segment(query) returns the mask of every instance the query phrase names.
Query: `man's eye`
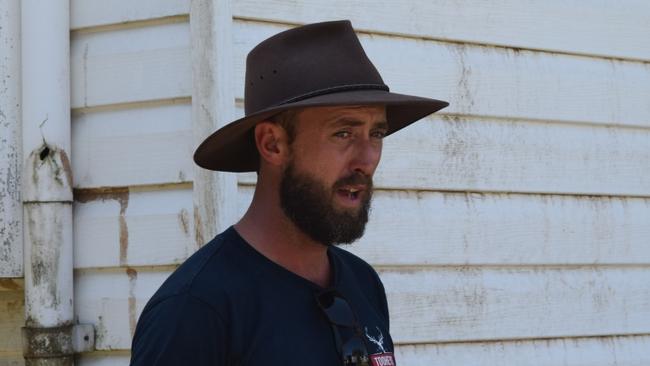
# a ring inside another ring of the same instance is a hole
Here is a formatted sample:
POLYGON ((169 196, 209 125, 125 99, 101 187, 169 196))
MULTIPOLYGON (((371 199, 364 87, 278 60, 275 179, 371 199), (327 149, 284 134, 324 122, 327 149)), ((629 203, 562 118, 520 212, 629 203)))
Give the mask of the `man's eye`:
POLYGON ((334 136, 341 138, 347 138, 351 136, 351 133, 348 131, 339 131, 334 134, 334 136))
POLYGON ((379 130, 371 133, 371 136, 378 139, 382 139, 387 136, 387 131, 383 130, 379 130))

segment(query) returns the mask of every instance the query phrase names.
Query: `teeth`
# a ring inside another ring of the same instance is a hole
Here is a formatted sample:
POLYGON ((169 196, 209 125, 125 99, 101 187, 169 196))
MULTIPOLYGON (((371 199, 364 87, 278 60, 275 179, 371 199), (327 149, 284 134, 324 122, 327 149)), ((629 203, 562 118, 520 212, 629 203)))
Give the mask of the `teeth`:
POLYGON ((344 188, 340 189, 340 191, 348 196, 348 198, 352 199, 356 199, 358 195, 358 194, 361 190, 360 189, 352 188, 344 188))

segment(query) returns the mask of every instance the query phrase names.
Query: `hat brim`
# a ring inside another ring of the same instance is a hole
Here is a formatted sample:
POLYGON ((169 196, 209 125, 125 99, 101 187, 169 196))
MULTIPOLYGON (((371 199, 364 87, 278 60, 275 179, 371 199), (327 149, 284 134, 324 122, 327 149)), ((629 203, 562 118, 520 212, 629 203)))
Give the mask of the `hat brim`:
POLYGON ((236 120, 218 130, 205 139, 198 147, 194 154, 194 160, 196 164, 203 168, 216 171, 239 172, 248 172, 257 170, 259 162, 259 156, 252 136, 250 131, 257 123, 285 110, 300 108, 311 107, 357 105, 386 105, 386 116, 389 126, 388 136, 393 133, 428 115, 448 106, 447 102, 438 100, 394 93, 381 90, 356 90, 322 95, 299 101, 268 108, 236 120))

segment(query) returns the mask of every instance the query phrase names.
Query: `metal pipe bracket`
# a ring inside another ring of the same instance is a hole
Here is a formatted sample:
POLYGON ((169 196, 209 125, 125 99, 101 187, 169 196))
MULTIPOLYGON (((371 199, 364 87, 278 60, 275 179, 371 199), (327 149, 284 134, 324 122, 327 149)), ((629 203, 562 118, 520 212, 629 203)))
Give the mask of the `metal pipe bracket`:
POLYGON ((77 353, 93 351, 94 347, 95 336, 94 331, 94 326, 91 324, 78 324, 56 327, 43 328, 35 327, 22 327, 23 343, 23 355, 25 359, 52 358, 59 358, 70 357, 77 353))

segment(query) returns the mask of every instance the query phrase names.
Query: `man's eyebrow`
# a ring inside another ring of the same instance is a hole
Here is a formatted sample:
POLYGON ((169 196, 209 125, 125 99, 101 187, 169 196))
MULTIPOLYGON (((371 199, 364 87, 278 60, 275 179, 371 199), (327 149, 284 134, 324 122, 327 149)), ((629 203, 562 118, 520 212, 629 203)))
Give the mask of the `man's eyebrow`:
POLYGON ((377 122, 372 126, 375 128, 380 128, 388 130, 389 129, 389 125, 387 121, 383 120, 377 122))

